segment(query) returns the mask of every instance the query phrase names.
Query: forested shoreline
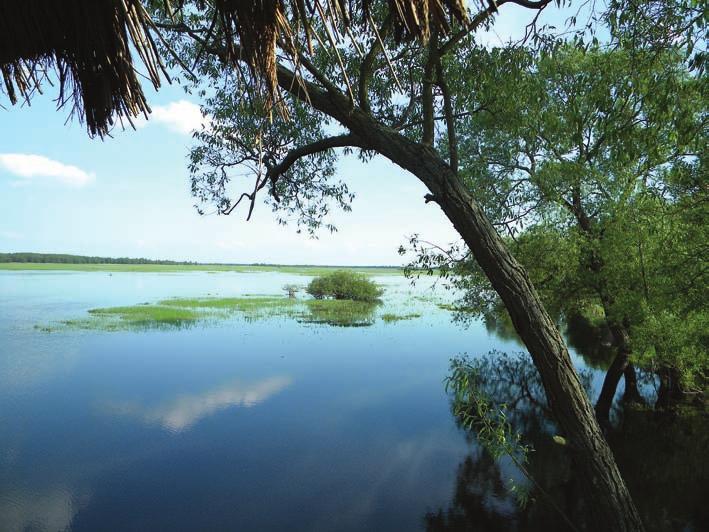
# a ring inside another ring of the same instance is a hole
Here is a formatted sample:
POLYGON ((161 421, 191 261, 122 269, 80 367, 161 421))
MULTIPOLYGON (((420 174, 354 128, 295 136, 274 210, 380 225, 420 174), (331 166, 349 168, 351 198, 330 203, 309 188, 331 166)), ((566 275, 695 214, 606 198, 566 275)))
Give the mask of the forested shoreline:
POLYGON ((146 258, 110 257, 89 256, 66 254, 43 253, 18 252, 14 253, 0 253, 0 263, 55 263, 78 264, 146 264, 169 265, 196 265, 200 263, 190 261, 155 260, 146 258))
POLYGON ((238 266, 261 267, 315 268, 339 268, 363 270, 388 270, 397 271, 401 269, 399 266, 383 265, 348 266, 336 265, 290 264, 252 263, 228 263, 166 260, 141 258, 88 256, 67 254, 20 252, 0 253, 0 263, 60 264, 126 264, 149 265, 184 266, 238 266))

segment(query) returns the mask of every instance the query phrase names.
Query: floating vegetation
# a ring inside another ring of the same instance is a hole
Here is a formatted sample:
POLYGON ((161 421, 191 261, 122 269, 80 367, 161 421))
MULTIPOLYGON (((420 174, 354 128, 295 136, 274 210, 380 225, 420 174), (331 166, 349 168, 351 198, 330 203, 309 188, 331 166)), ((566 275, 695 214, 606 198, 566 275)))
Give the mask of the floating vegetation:
POLYGON ((139 304, 141 305, 90 309, 88 318, 64 320, 57 324, 45 326, 36 326, 41 330, 48 332, 53 332, 63 328, 110 331, 186 328, 208 317, 192 310, 176 308, 161 305, 139 304))
POLYGON ((419 313, 397 314, 391 313, 386 313, 381 315, 381 319, 386 323, 393 323, 395 322, 420 318, 423 314, 419 313))
POLYGON ((440 309, 452 312, 461 313, 473 313, 475 310, 469 307, 461 306, 449 303, 438 303, 437 305, 440 309))
POLYGON ((193 309, 198 312, 220 312, 228 314, 236 312, 243 314, 245 318, 253 319, 274 316, 288 315, 296 303, 295 299, 276 296, 259 296, 257 297, 199 298, 177 298, 160 301, 159 305, 185 309, 193 309))
MULTIPOLYGON (((346 300, 324 299, 299 299, 281 296, 261 296, 227 297, 172 298, 152 303, 144 303, 135 305, 90 309, 87 317, 35 325, 36 330, 48 333, 68 329, 98 330, 102 331, 179 329, 215 321, 238 317, 249 321, 268 318, 286 318, 309 324, 321 324, 342 327, 360 327, 374 325, 381 303, 346 300)), ((421 317, 420 313, 399 314, 385 313, 379 316, 383 322, 390 323, 421 317)))
POLYGON ((371 302, 344 300, 309 300, 305 301, 307 312, 300 314, 297 319, 301 322, 310 323, 318 323, 336 326, 346 326, 355 327, 368 326, 373 324, 375 320, 375 312, 379 304, 371 302))

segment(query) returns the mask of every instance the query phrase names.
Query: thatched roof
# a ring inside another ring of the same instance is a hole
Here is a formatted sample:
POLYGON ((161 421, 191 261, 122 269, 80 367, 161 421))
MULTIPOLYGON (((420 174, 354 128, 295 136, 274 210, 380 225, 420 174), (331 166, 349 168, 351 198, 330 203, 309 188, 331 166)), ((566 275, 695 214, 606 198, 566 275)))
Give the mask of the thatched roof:
POLYGON ((27 0, 15 1, 3 0, 0 12, 0 70, 5 91, 13 105, 21 98, 28 100, 35 91, 40 91, 43 82, 54 82, 50 74, 54 70, 59 86, 59 105, 70 104, 85 122, 91 135, 103 135, 107 133, 116 115, 120 121, 148 113, 149 109, 135 71, 130 51, 131 44, 141 57, 150 80, 156 88, 160 85, 159 60, 148 30, 150 21, 139 0, 27 0))
MULTIPOLYGON (((85 120, 90 134, 102 136, 107 133, 116 116, 120 121, 148 113, 149 109, 135 71, 130 51, 131 44, 141 57, 151 81, 156 88, 160 85, 161 62, 151 35, 152 23, 139 0, 2 0, 0 11, 0 67, 5 89, 13 105, 20 98, 29 99, 54 70, 59 83, 59 103, 72 102, 74 111, 85 120)), ((228 60, 245 60, 272 97, 276 91, 276 48, 278 43, 294 46, 290 53, 295 54, 294 35, 304 35, 309 48, 312 19, 318 18, 331 27, 370 23, 373 0, 196 0, 197 8, 212 12, 226 44, 228 60)), ((386 0, 398 36, 427 39, 433 26, 446 30, 451 19, 466 20, 465 0, 386 0)), ((176 13, 186 0, 163 0, 168 13, 176 13)))
MULTIPOLYGON (((197 0, 203 9, 213 7, 227 44, 227 55, 234 60, 246 60, 257 77, 265 81, 269 93, 273 96, 277 89, 276 70, 276 48, 279 40, 287 47, 292 44, 296 26, 302 28, 308 48, 310 48, 312 19, 319 18, 329 27, 348 26, 357 23, 366 27, 372 19, 370 15, 374 0, 298 0, 197 0), (237 35, 240 46, 238 54, 233 44, 237 35), (291 21, 287 16, 287 7, 292 15, 291 21)), ((464 22, 467 18, 464 0, 386 0, 394 24, 395 34, 400 38, 411 37, 428 40, 432 26, 447 31, 451 17, 464 22)), ((295 51, 286 49, 287 53, 295 55, 295 51)), ((184 0, 172 0, 181 5, 184 0)), ((326 30, 329 39, 331 31, 326 30)), ((336 46, 332 40, 329 45, 336 46)))

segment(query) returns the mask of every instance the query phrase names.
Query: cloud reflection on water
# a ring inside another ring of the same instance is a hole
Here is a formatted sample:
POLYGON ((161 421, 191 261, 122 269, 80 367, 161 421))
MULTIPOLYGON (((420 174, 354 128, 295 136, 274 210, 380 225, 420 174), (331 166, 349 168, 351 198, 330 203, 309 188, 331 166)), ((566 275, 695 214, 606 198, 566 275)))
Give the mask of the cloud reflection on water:
POLYGON ((184 394, 165 402, 152 406, 143 405, 136 403, 114 403, 109 406, 111 412, 121 415, 136 417, 149 424, 157 424, 172 432, 179 432, 189 428, 200 420, 220 410, 232 407, 239 407, 250 408, 266 400, 289 386, 293 380, 289 377, 283 376, 277 376, 250 383, 245 383, 237 381, 215 389, 196 394, 184 394))
POLYGON ((7 532, 45 531, 64 530, 68 529, 75 514, 88 498, 86 494, 78 499, 71 489, 59 486, 49 488, 43 487, 36 491, 32 491, 25 489, 11 490, 7 492, 0 493, 0 530, 7 532))

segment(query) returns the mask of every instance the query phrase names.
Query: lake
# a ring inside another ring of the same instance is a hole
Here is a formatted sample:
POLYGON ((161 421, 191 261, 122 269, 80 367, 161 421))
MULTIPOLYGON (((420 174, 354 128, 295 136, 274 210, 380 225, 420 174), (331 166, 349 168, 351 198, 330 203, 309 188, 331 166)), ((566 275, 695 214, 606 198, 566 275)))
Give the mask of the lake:
MULTIPOLYGON (((174 297, 282 295, 282 285, 308 283, 307 276, 278 273, 191 272, 163 273, 0 271, 0 531, 247 530, 498 530, 563 529, 559 517, 537 496, 522 509, 507 480, 522 486, 529 484, 509 459, 492 460, 456 422, 444 384, 452 357, 465 352, 476 357, 494 350, 513 354, 522 350, 515 338, 479 321, 463 325, 435 303, 450 300, 450 294, 423 279, 414 287, 403 277, 390 275, 373 278, 386 289, 382 306, 369 326, 343 327, 275 315, 252 319, 237 314, 187 327, 112 331, 46 326, 87 316, 88 309, 148 303, 174 297), (383 313, 421 313, 420 317, 390 322, 379 319, 383 313)), ((659 436, 633 446, 629 431, 659 431, 641 412, 633 419, 616 407, 614 415, 624 421, 623 428, 611 443, 642 512, 655 529, 700 530, 708 521, 701 494, 707 484, 702 457, 707 442, 694 424, 664 426, 668 441, 659 436)), ((574 498, 573 475, 558 457, 565 451, 552 441, 553 425, 530 403, 521 405, 519 424, 536 444, 531 471, 550 472, 544 482, 555 499, 574 498)), ((600 388, 603 364, 573 351, 574 363, 585 372, 592 394, 600 388)))

